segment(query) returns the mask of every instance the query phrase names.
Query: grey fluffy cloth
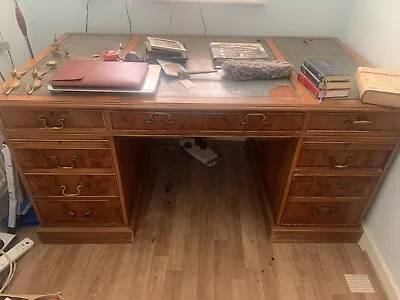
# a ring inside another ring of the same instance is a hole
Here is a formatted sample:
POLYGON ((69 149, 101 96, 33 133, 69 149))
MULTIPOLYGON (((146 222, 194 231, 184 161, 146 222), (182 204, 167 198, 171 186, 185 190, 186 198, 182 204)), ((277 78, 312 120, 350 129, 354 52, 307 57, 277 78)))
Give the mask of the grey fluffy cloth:
POLYGON ((270 80, 286 78, 290 77, 294 67, 287 62, 280 61, 252 60, 228 60, 221 66, 224 72, 224 76, 227 78, 238 81, 242 81, 256 79, 270 80))

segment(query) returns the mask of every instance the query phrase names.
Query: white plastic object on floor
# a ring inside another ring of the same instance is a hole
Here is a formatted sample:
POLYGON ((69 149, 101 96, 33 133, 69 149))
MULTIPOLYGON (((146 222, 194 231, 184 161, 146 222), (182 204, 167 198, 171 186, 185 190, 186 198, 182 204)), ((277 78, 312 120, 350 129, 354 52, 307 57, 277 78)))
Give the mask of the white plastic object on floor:
POLYGON ((23 201, 23 195, 22 186, 17 172, 14 163, 13 163, 9 149, 7 145, 3 143, 2 151, 4 158, 6 174, 8 191, 9 197, 9 205, 8 228, 8 233, 15 233, 16 228, 17 224, 17 218, 20 214, 20 205, 23 201))
POLYGON ((7 247, 16 236, 12 234, 4 233, 0 233, 0 241, 2 246, 0 246, 0 249, 3 250, 7 247))
POLYGON ((221 159, 211 148, 207 147, 203 149, 198 145, 195 144, 195 139, 193 138, 184 138, 179 140, 179 143, 183 150, 189 154, 201 163, 209 167, 212 167, 218 163, 221 159), (187 147, 188 143, 190 147, 187 147))
MULTIPOLYGON (((27 252, 33 247, 34 243, 31 239, 27 238, 25 238, 20 242, 8 251, 6 253, 9 259, 13 262, 14 262, 22 256, 27 252)), ((0 257, 0 273, 6 269, 9 265, 9 261, 4 255, 0 257)))

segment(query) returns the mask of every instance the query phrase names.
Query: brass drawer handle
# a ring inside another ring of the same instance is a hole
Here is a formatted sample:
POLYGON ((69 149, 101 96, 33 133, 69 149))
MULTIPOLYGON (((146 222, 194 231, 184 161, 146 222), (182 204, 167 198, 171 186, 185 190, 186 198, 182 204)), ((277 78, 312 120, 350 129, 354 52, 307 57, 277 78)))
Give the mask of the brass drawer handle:
POLYGON ((55 163, 55 168, 60 169, 71 169, 75 168, 75 163, 77 159, 77 156, 74 156, 70 159, 70 163, 71 162, 69 166, 62 166, 59 164, 59 160, 56 156, 52 156, 51 158, 55 163))
POLYGON ((87 220, 92 216, 92 212, 91 211, 87 211, 85 212, 83 217, 77 217, 77 213, 74 211, 69 211, 68 214, 72 216, 77 220, 87 220))
POLYGON ((263 125, 267 125, 268 123, 267 119, 265 115, 260 113, 249 113, 251 114, 246 114, 245 118, 240 121, 242 125, 246 125, 248 122, 248 118, 252 116, 257 116, 262 117, 262 123, 263 125))
POLYGON ((155 116, 158 115, 166 115, 168 117, 167 122, 167 123, 172 124, 175 122, 173 120, 170 113, 162 112, 154 112, 152 113, 151 113, 148 120, 147 121, 148 124, 153 124, 153 123, 155 120, 155 116))
POLYGON ((62 190, 62 195, 66 197, 75 197, 80 195, 81 191, 80 189, 84 186, 82 182, 81 184, 80 184, 76 187, 77 193, 73 194, 67 194, 66 191, 67 188, 66 185, 62 185, 60 186, 62 190))
POLYGON ((332 209, 329 207, 320 207, 315 210, 314 209, 313 216, 319 216, 323 214, 329 214, 331 216, 335 216, 336 214, 336 212, 332 209))
POLYGON ((373 121, 371 120, 366 119, 362 120, 357 120, 351 121, 349 117, 347 117, 345 123, 348 125, 368 125, 373 123, 373 121))
POLYGON ((351 156, 347 157, 346 162, 345 164, 338 164, 335 157, 334 156, 330 156, 329 159, 331 163, 331 166, 334 168, 340 169, 344 169, 349 167, 351 160, 352 162, 352 158, 351 156))
POLYGON ((46 129, 57 130, 63 129, 65 125, 65 120, 66 122, 67 118, 66 116, 62 116, 54 126, 49 126, 47 120, 44 116, 40 115, 39 114, 38 118, 42 123, 42 128, 46 129))

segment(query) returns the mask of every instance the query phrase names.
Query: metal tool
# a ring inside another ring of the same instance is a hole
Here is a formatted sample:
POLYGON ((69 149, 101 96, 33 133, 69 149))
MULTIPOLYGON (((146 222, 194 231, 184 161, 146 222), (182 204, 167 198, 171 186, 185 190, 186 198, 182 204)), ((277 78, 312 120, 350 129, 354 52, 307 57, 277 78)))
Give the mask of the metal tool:
POLYGON ((52 52, 53 57, 60 57, 62 54, 62 52, 61 52, 59 43, 57 41, 57 37, 58 36, 54 35, 53 43, 52 45, 54 48, 52 52))
POLYGON ((22 72, 19 72, 15 69, 13 69, 12 73, 11 71, 12 83, 10 84, 5 83, 4 85, 4 89, 3 93, 6 95, 8 95, 14 90, 18 89, 21 84, 22 77, 30 70, 28 69, 22 72))
POLYGON ((34 56, 30 42, 28 36, 28 34, 26 22, 21 10, 19 7, 17 0, 14 0, 15 6, 15 13, 18 25, 19 25, 20 30, 24 37, 26 42, 32 59, 34 58, 34 56))
POLYGON ((61 50, 60 43, 58 42, 56 34, 55 33, 52 45, 53 46, 52 55, 54 57, 61 57, 63 55, 68 58, 70 55, 68 49, 61 50))
POLYGON ((35 68, 33 68, 32 75, 34 80, 33 83, 27 86, 27 94, 30 95, 36 90, 40 88, 42 85, 42 79, 44 75, 48 73, 51 69, 53 69, 57 67, 57 62, 55 61, 49 61, 45 64, 49 67, 46 71, 40 72, 35 68))
POLYGON ((12 85, 5 84, 4 87, 4 93, 5 95, 9 95, 12 91, 18 89, 21 84, 21 80, 19 79, 14 79, 11 84, 12 85))
POLYGON ((215 73, 216 73, 220 70, 208 70, 204 71, 181 71, 177 73, 178 75, 183 77, 184 78, 188 78, 192 75, 204 74, 215 73))
POLYGON ((212 42, 210 45, 212 59, 214 68, 219 69, 223 64, 225 62, 229 60, 252 60, 257 59, 268 60, 269 56, 261 43, 228 43, 212 42))
POLYGON ((30 69, 29 68, 21 72, 18 72, 17 69, 13 69, 11 72, 11 76, 14 80, 15 79, 21 80, 26 73, 28 73, 28 72, 30 69))

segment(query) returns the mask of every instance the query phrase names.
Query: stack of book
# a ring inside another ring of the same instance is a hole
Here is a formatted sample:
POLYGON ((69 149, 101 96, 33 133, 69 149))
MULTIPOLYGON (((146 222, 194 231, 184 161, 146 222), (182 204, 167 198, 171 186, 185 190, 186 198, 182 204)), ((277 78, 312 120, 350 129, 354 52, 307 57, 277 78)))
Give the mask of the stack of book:
POLYGON ((337 65, 330 61, 322 59, 318 59, 306 58, 301 66, 301 73, 298 74, 298 79, 315 97, 320 99, 327 98, 341 98, 348 97, 350 86, 350 77, 341 70, 337 65))

